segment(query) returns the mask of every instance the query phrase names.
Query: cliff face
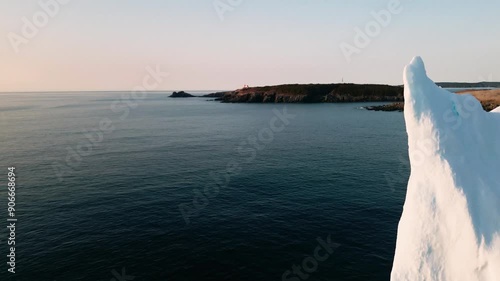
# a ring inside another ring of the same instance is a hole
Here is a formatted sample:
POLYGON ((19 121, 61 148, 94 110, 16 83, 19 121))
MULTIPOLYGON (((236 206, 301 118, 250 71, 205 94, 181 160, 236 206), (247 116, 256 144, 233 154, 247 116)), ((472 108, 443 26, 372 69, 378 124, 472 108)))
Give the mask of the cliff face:
POLYGON ((349 102, 382 101, 403 101, 403 88, 399 86, 377 85, 336 84, 313 84, 303 85, 295 84, 293 85, 284 85, 248 88, 225 93, 219 100, 230 103, 309 103, 332 102, 349 102))

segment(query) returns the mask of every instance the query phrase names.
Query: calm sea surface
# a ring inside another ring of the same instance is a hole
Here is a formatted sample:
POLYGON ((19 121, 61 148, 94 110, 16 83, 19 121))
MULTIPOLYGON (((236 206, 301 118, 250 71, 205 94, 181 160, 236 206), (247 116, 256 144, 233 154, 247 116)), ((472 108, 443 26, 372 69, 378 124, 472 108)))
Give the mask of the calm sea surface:
POLYGON ((143 99, 129 101, 127 92, 83 92, 79 93, 0 93, 0 178, 1 280, 41 281, 50 280, 133 280, 206 280, 389 280, 396 238, 397 225, 402 211, 409 169, 407 161, 407 142, 402 112, 373 112, 360 109, 363 104, 223 104, 202 98, 172 99, 165 93, 150 93, 143 99), (16 193, 16 275, 7 272, 7 169, 15 165, 18 186, 16 193), (319 246, 329 239, 340 246, 330 253, 319 246), (316 247, 321 250, 322 260, 315 258, 316 247), (283 121, 283 110, 291 116, 283 121))

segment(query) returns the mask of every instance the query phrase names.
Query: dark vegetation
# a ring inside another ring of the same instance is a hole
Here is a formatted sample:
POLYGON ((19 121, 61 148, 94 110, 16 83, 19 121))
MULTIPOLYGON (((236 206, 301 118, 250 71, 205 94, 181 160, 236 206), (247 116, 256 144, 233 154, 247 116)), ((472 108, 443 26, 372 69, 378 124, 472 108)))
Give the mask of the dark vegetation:
POLYGON ((242 103, 240 102, 259 103, 308 103, 331 102, 355 102, 378 101, 403 101, 403 87, 399 86, 379 85, 374 85, 368 84, 364 85, 352 84, 288 84, 284 85, 246 88, 223 93, 219 100, 223 102, 242 103))

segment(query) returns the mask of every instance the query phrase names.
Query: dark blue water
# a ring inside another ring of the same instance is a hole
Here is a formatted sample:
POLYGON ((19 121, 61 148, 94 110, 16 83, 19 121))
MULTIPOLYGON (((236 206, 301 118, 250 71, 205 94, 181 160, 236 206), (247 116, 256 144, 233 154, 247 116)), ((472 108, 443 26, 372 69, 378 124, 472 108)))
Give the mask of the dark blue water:
POLYGON ((121 93, 27 93, 23 94, 0 94, 1 139, 0 158, 0 200, 2 224, 6 224, 7 195, 6 191, 7 167, 16 166, 17 182, 16 275, 7 272, 7 229, 2 226, 0 251, 2 257, 0 280, 133 280, 199 280, 281 280, 284 273, 291 270, 284 280, 389 280, 395 244, 397 225, 402 210, 408 174, 406 135, 402 113, 374 112, 359 109, 363 104, 223 104, 202 98, 170 99, 163 93, 150 93, 144 100, 130 100, 126 108, 121 93), (331 253, 321 247, 322 262, 314 257, 315 250, 327 238, 336 245, 331 253), (286 108, 291 117, 284 122, 275 116, 286 108), (293 272, 293 265, 301 266, 301 275, 293 272))

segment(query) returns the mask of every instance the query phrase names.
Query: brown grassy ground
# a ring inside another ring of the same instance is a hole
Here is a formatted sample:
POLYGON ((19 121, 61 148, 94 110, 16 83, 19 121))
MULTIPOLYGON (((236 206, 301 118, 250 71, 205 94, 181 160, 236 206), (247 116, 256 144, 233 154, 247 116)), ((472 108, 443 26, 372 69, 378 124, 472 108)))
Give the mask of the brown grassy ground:
POLYGON ((457 93, 460 94, 471 94, 477 99, 480 101, 483 107, 486 111, 490 111, 494 109, 499 106, 500 106, 500 89, 495 89, 491 90, 465 90, 457 93))
MULTIPOLYGON (((456 93, 459 94, 470 94, 480 101, 483 107, 486 111, 490 111, 500 106, 500 89, 494 89, 492 90, 466 90, 456 93)), ((393 104, 378 106, 369 106, 365 108, 369 110, 382 111, 404 111, 404 102, 393 103, 393 104)))

